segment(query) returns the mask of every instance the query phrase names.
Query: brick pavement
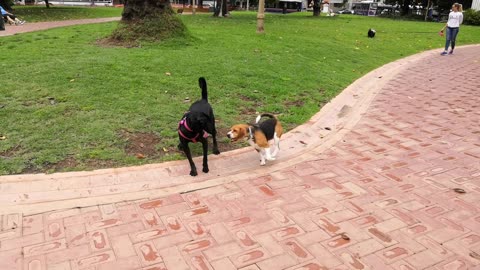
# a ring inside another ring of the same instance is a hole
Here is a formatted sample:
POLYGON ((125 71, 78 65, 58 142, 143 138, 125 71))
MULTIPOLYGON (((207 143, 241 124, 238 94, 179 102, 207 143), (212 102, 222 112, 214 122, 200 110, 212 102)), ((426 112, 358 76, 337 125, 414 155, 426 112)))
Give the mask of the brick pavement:
POLYGON ((90 270, 119 269, 213 269, 217 270, 242 269, 403 269, 480 269, 480 79, 480 45, 460 47, 454 56, 440 57, 438 51, 425 52, 387 65, 370 73, 347 88, 308 122, 285 136, 278 160, 259 168, 256 153, 247 148, 211 157, 211 172, 194 178, 188 176, 188 166, 185 161, 118 169, 47 175, 0 176, 1 223, 0 240, 0 269, 86 269, 90 270), (462 188, 467 193, 456 193, 453 188, 462 188))
POLYGON ((87 24, 107 22, 120 20, 120 17, 113 17, 109 18, 84 19, 73 20, 57 21, 31 23, 27 22, 26 24, 17 26, 13 26, 7 24, 5 31, 0 31, 0 36, 8 36, 17 34, 22 33, 37 31, 49 29, 58 27, 62 27, 83 24, 87 24))

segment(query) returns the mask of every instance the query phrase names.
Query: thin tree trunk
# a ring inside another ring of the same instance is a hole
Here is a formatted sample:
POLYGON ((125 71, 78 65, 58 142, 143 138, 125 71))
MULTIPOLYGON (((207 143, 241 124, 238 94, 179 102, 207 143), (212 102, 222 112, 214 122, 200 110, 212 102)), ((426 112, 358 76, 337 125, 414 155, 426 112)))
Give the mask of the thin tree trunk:
POLYGON ((427 7, 425 13, 424 21, 427 21, 429 10, 430 10, 431 0, 428 0, 427 7))
POLYGON ((259 0, 259 3, 257 15, 257 33, 259 34, 263 34, 264 32, 264 21, 265 15, 264 10, 265 0, 259 0))
POLYGON ((228 16, 228 1, 226 0, 222 0, 222 16, 224 17, 228 16))
POLYGON ((320 6, 320 0, 313 0, 313 16, 320 16, 321 7, 320 6))
POLYGON ((222 5, 222 0, 216 0, 215 3, 214 9, 214 13, 213 16, 215 17, 219 17, 221 11, 222 5))

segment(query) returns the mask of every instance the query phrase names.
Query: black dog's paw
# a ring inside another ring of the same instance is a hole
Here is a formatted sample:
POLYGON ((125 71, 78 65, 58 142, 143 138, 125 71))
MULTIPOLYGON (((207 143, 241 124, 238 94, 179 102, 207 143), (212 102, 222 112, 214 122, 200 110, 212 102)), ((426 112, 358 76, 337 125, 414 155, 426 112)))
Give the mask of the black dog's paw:
POLYGON ((209 168, 207 167, 203 167, 202 171, 205 173, 208 173, 209 172, 209 168))
POLYGON ((190 173, 191 176, 197 176, 198 174, 196 170, 191 170, 190 173))
POLYGON ((220 154, 220 151, 217 149, 213 149, 212 153, 213 151, 213 154, 218 155, 220 154))

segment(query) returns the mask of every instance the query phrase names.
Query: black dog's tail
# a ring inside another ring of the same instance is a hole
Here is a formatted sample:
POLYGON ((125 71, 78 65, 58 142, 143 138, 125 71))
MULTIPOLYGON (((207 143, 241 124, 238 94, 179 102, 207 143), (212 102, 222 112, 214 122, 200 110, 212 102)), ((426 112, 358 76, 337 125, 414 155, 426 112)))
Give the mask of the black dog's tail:
POLYGON ((259 115, 256 118, 255 124, 256 123, 258 123, 262 117, 267 117, 275 119, 277 119, 275 115, 268 113, 263 113, 259 115))
POLYGON ((199 85, 202 90, 202 99, 206 101, 208 101, 208 98, 207 85, 206 81, 204 77, 200 77, 199 80, 199 85))

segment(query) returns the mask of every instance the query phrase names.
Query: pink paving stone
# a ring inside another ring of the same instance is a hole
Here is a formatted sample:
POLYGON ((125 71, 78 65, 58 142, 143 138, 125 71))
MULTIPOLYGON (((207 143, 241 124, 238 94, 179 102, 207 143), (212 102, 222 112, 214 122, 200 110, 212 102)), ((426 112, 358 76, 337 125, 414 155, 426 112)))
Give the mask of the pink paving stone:
POLYGON ((66 227, 65 232, 67 242, 68 246, 75 246, 84 244, 88 242, 87 234, 86 229, 84 224, 76 224, 78 225, 73 225, 66 227))
POLYGON ((47 268, 45 256, 41 255, 39 256, 31 257, 24 260, 23 263, 23 269, 26 270, 46 270, 47 268))
POLYGON ((214 246, 205 250, 202 252, 210 261, 222 259, 242 252, 244 250, 238 243, 234 242, 231 242, 223 244, 214 246))
MULTIPOLYGON (((3 241, 14 238, 17 238, 22 236, 22 230, 19 228, 15 229, 11 229, 3 231, 0 231, 0 242, 3 241)), ((43 231, 43 227, 41 226, 40 226, 40 230, 37 232, 41 232, 42 229, 43 231)), ((23 235, 27 235, 29 234, 25 234, 23 235)))
POLYGON ((50 241, 62 238, 66 237, 65 236, 65 231, 64 227, 63 220, 59 219, 61 220, 49 220, 45 221, 45 237, 46 241, 50 241))
POLYGON ((116 208, 115 204, 105 204, 99 206, 102 215, 102 219, 118 218, 119 217, 119 213, 117 207, 116 208))
POLYGON ((287 254, 282 254, 256 263, 257 267, 263 270, 274 269, 284 269, 293 265, 297 264, 297 261, 293 258, 287 254))
POLYGON ((114 251, 109 250, 101 253, 92 254, 82 257, 75 259, 72 263, 73 270, 74 269, 87 269, 102 264, 114 261, 115 260, 115 256, 113 252, 114 251))
POLYGON ((242 253, 236 255, 230 256, 231 261, 239 268, 251 264, 267 259, 270 257, 265 249, 261 248, 257 248, 255 249, 249 250, 242 253))
POLYGON ((167 268, 167 269, 184 270, 190 270, 190 268, 184 258, 175 246, 173 246, 168 248, 159 250, 159 254, 164 258, 164 262, 163 262, 167 268))
POLYGON ((318 225, 325 231, 331 235, 335 235, 338 234, 341 228, 337 225, 325 218, 320 218, 312 220, 318 225))
POLYGON ((22 228, 23 219, 21 214, 7 214, 9 215, 4 215, 2 219, 2 226, 3 230, 9 230, 13 229, 22 228))
MULTIPOLYGON (((101 264, 100 264, 96 266, 96 270, 124 270, 139 269, 141 266, 140 262, 137 256, 131 256, 133 257, 121 258, 120 258, 114 261, 101 264)), ((164 270, 167 268, 160 268, 158 269, 164 270)))
POLYGON ((188 260, 187 260, 191 268, 191 269, 196 270, 214 270, 214 269, 209 262, 202 254, 199 253, 194 255, 189 256, 188 260))
POLYGON ((128 205, 123 205, 117 206, 117 211, 120 218, 124 223, 128 223, 140 220, 140 218, 139 214, 135 205, 131 204, 126 204, 128 205))
POLYGON ((473 265, 469 262, 463 258, 459 257, 451 259, 450 259, 435 266, 437 268, 435 269, 444 270, 463 270, 474 269, 474 265, 473 265))
POLYGON ((240 229, 242 230, 240 230, 233 232, 233 234, 236 240, 243 248, 247 249, 252 248, 258 246, 258 243, 255 239, 255 238, 250 235, 246 230, 240 229))
POLYGON ((75 246, 70 246, 65 249, 53 252, 48 253, 45 255, 47 260, 47 265, 49 266, 53 264, 59 264, 65 261, 72 260, 91 254, 89 246, 86 243, 85 245, 75 246))
POLYGON ((147 242, 143 242, 135 244, 134 246, 137 253, 143 266, 147 266, 163 262, 162 258, 159 254, 157 249, 152 241, 145 241, 147 242))
POLYGON ((413 254, 408 248, 402 245, 396 245, 377 252, 376 255, 386 262, 387 264, 391 264, 391 263, 409 256, 413 254))
POLYGON ((158 238, 154 238, 152 241, 156 244, 155 245, 159 250, 162 249, 180 244, 183 244, 189 242, 193 239, 191 235, 186 231, 184 231, 179 233, 166 235, 158 238))
POLYGON ((0 251, 3 252, 7 250, 16 249, 23 247, 41 243, 44 242, 44 235, 42 232, 38 233, 37 233, 17 238, 12 238, 4 240, 0 242, 0 251))
POLYGON ((195 253, 209 248, 215 244, 213 240, 214 239, 208 238, 204 239, 201 239, 193 241, 181 246, 179 246, 179 250, 186 253, 195 253))
POLYGON ((134 221, 136 222, 127 223, 107 228, 106 231, 107 232, 109 236, 116 236, 129 234, 135 232, 142 231, 146 228, 145 227, 142 222, 138 221, 134 221))
POLYGON ((101 230, 90 232, 88 234, 89 241, 92 252, 100 252, 104 250, 112 248, 111 247, 110 242, 109 240, 105 229, 104 229, 102 230, 101 230))
POLYGON ((134 243, 142 242, 148 240, 154 239, 168 234, 168 230, 167 229, 159 228, 154 228, 156 229, 151 229, 134 232, 130 233, 130 237, 134 243))
POLYGON ((170 233, 180 232, 185 230, 184 226, 180 219, 176 216, 172 215, 169 215, 161 217, 162 221, 162 225, 163 223, 165 227, 170 233))
POLYGON ((299 226, 295 225, 294 226, 290 226, 284 227, 280 229, 276 230, 272 232, 272 236, 279 241, 289 238, 295 237, 297 236, 305 233, 299 226))
POLYGON ((22 269, 23 265, 22 254, 22 250, 18 248, 6 251, 2 251, 0 254, 0 269, 22 269))
POLYGON ((295 266, 291 267, 285 270, 328 270, 328 268, 324 266, 320 263, 316 261, 310 261, 308 262, 302 263, 295 266))
POLYGON ((214 261, 210 261, 211 266, 216 270, 221 270, 219 269, 226 270, 238 270, 228 258, 224 258, 219 260, 214 261))
POLYGON ((342 264, 342 262, 339 257, 336 256, 319 243, 316 243, 306 247, 314 257, 326 267, 329 269, 342 264))
POLYGON ((376 252, 385 248, 381 243, 374 239, 369 239, 352 245, 347 248, 348 252, 349 250, 352 255, 359 257, 363 257, 369 254, 376 252))
POLYGON ((120 219, 116 218, 112 218, 112 219, 101 220, 92 222, 86 224, 87 231, 91 231, 116 226, 123 223, 120 219))
POLYGON ((136 252, 133 246, 133 243, 128 235, 121 235, 119 236, 111 237, 110 240, 111 245, 113 250, 116 255, 117 258, 126 258, 137 255, 136 254, 136 252))
POLYGON ((278 208, 272 208, 274 209, 269 209, 267 212, 272 218, 282 226, 293 225, 294 223, 287 215, 287 214, 280 209, 278 208))
POLYGON ((353 269, 357 269, 359 270, 363 269, 367 269, 368 265, 367 265, 358 258, 347 252, 343 252, 339 254, 341 259, 350 267, 353 269))
MULTIPOLYGON (((26 216, 23 219, 23 235, 27 235, 40 232, 44 230, 43 224, 44 226, 43 219, 44 214, 36 214, 38 215, 26 216)), ((0 241, 2 237, 0 235, 0 241)))
POLYGON ((101 220, 101 215, 100 211, 96 210, 95 211, 91 211, 84 213, 66 217, 64 219, 64 226, 69 227, 67 226, 73 225, 90 223, 94 223, 100 220, 101 220))
POLYGON ((165 265, 164 263, 158 263, 160 264, 153 265, 146 267, 142 268, 142 270, 168 270, 165 265))
POLYGON ((155 208, 155 210, 159 216, 161 216, 173 214, 177 214, 185 211, 190 209, 189 205, 185 202, 179 202, 179 203, 168 205, 163 206, 158 208, 155 208))
POLYGON ((414 268, 412 269, 423 269, 430 266, 434 265, 442 261, 443 259, 442 257, 429 250, 426 250, 403 259, 407 262, 414 268))
POLYGON ((158 199, 154 200, 140 203, 138 208, 145 209, 152 209, 161 207, 165 205, 165 200, 163 199, 158 199))
POLYGON ((283 249, 284 248, 287 252, 292 257, 299 262, 303 262, 311 260, 314 258, 309 252, 306 248, 305 248, 297 241, 293 239, 289 239, 282 242, 283 249))
POLYGON ((154 209, 150 209, 146 210, 141 210, 139 211, 139 215, 146 229, 147 228, 152 228, 159 227, 163 227, 163 224, 160 218, 154 209))
POLYGON ((196 208, 190 211, 187 211, 182 214, 182 217, 185 218, 196 218, 201 215, 208 214, 210 211, 211 210, 207 207, 209 206, 201 206, 203 207, 196 208))
POLYGON ((262 270, 255 264, 251 264, 253 265, 246 266, 239 269, 240 270, 262 270))
POLYGON ((61 250, 66 249, 66 240, 64 239, 58 239, 60 240, 55 240, 53 241, 35 245, 29 246, 25 246, 23 249, 24 256, 27 257, 44 254, 54 252, 61 250))
POLYGON ((182 195, 184 199, 184 201, 188 203, 191 208, 197 208, 205 204, 201 202, 200 196, 194 193, 188 193, 182 195))
POLYGON ((209 232, 205 226, 198 220, 191 220, 184 222, 188 231, 189 231, 194 238, 201 238, 206 237, 209 232))

